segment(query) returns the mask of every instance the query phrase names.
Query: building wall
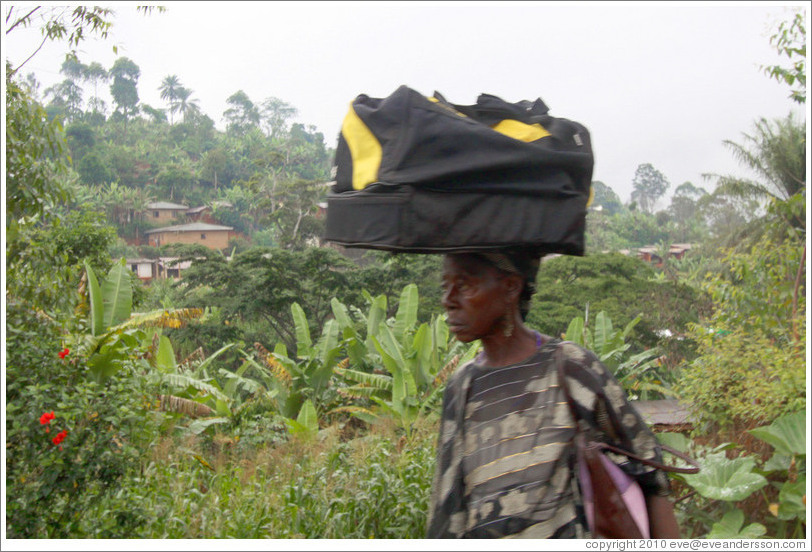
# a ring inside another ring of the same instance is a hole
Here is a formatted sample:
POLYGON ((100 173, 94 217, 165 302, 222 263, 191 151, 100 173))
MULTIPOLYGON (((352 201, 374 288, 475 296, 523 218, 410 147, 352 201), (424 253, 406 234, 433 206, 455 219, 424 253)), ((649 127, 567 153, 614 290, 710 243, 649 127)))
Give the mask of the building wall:
POLYGON ((228 243, 230 231, 226 230, 203 231, 191 231, 177 232, 173 231, 163 232, 157 232, 149 235, 149 244, 153 246, 158 246, 170 243, 195 244, 203 245, 212 249, 224 249, 228 247, 228 243), (205 235, 205 238, 201 237, 205 235))
POLYGON ((146 212, 146 219, 154 223, 169 223, 178 220, 183 219, 185 215, 185 210, 179 209, 175 210, 163 209, 151 209, 146 212))

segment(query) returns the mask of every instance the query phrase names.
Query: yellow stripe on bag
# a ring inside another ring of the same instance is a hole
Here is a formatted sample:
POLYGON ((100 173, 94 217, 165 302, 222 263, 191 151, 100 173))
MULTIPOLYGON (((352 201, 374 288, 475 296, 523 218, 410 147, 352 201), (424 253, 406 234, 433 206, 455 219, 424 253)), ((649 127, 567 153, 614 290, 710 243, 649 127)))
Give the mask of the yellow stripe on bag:
POLYGON ((353 189, 361 190, 371 183, 376 182, 382 159, 382 147, 378 140, 357 114, 350 103, 350 109, 343 122, 341 131, 350 151, 353 169, 352 182, 353 189))
POLYGON ((506 119, 501 121, 497 124, 491 127, 494 130, 509 137, 526 142, 531 142, 550 135, 548 131, 538 123, 535 123, 530 125, 517 120, 506 119))

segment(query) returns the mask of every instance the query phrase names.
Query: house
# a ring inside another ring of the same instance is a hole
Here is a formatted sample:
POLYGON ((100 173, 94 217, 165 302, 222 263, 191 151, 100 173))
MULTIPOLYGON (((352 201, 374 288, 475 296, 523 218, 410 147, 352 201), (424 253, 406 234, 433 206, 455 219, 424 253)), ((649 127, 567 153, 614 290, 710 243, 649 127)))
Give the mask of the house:
POLYGON ((191 266, 192 261, 190 260, 179 262, 177 257, 161 257, 157 260, 160 277, 165 278, 171 278, 177 280, 182 278, 182 273, 191 266))
MULTIPOLYGON (((659 266, 663 261, 660 255, 660 247, 656 246, 646 246, 637 249, 637 256, 643 260, 653 263, 659 266)), ((669 258, 682 259, 687 251, 691 250, 692 244, 674 244, 670 245, 668 255, 669 258)))
POLYGON ((159 201, 159 202, 148 203, 145 219, 157 223, 165 223, 184 218, 189 206, 168 202, 159 201))
POLYGON ((148 282, 155 278, 159 277, 158 268, 158 261, 154 259, 142 258, 134 258, 130 259, 126 259, 126 264, 137 276, 142 282, 148 282))
POLYGON ((228 243, 234 229, 230 227, 200 222, 158 228, 144 232, 148 237, 149 245, 157 247, 170 243, 193 244, 200 244, 212 249, 222 250, 228 247, 228 243))

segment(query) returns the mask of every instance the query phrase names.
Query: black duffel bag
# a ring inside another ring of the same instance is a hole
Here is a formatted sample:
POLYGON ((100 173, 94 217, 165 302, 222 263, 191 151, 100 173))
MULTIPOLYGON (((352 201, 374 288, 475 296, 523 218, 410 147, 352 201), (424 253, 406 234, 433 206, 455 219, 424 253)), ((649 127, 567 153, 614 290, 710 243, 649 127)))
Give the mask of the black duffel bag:
POLYGON ((326 239, 345 246, 411 252, 473 251, 507 247, 533 247, 544 253, 583 254, 585 214, 591 187, 593 159, 589 134, 585 127, 573 121, 551 117, 543 101, 510 103, 483 93, 472 107, 448 103, 438 92, 428 98, 402 85, 390 97, 379 99, 361 95, 354 100, 342 126, 335 157, 335 183, 327 198, 326 239))

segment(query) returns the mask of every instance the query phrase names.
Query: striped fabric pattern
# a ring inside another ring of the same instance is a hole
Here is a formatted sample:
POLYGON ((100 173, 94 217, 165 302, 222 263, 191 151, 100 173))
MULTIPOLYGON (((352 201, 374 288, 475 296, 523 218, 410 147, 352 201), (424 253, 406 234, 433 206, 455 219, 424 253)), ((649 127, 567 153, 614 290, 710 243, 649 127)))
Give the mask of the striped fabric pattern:
MULTIPOLYGON (((574 345, 556 340, 546 345, 524 362, 502 368, 491 368, 471 363, 455 372, 446 389, 429 524, 428 538, 458 537, 475 538, 523 537, 532 538, 572 538, 587 537, 576 481, 573 476, 575 425, 553 363, 555 347, 564 347, 569 387, 582 419, 590 421, 594 427, 584 426, 604 441, 611 441, 646 458, 661 457, 654 436, 627 400, 619 385, 592 353, 574 345)), ((637 479, 648 493, 667 494, 669 485, 663 473, 640 465, 633 465, 623 456, 615 461, 637 479)))

